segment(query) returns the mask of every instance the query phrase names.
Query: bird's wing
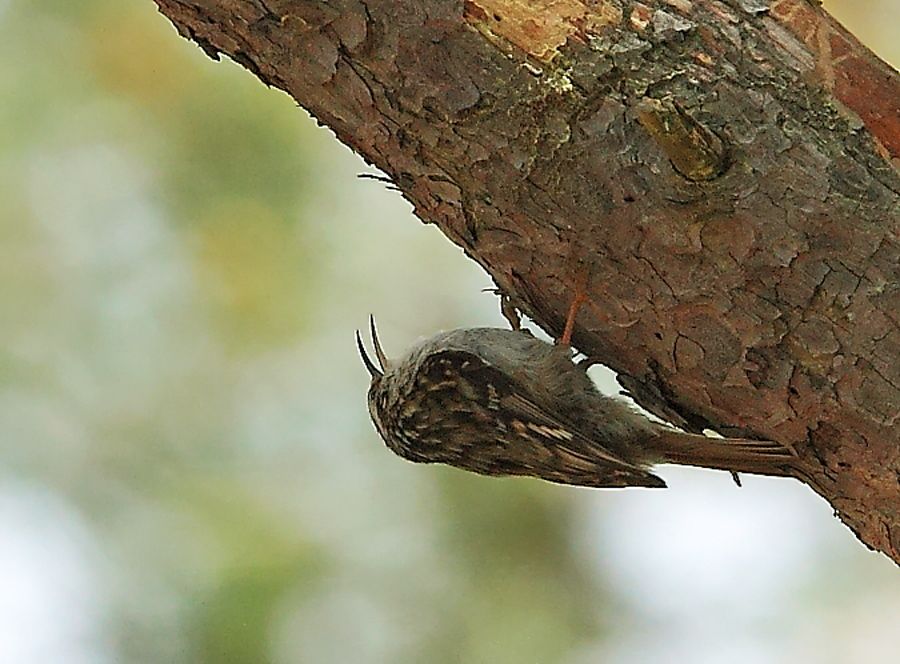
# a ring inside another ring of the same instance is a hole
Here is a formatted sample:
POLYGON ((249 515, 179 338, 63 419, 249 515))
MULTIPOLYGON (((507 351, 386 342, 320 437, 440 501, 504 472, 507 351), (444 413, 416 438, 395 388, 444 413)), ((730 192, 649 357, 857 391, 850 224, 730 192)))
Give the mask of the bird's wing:
POLYGON ((469 352, 457 350, 446 350, 432 354, 423 361, 419 370, 420 379, 431 385, 453 386, 453 377, 459 375, 465 382, 456 388, 468 390, 467 399, 474 399, 485 406, 497 423, 498 435, 517 442, 505 450, 511 463, 528 467, 532 474, 559 483, 598 487, 623 487, 627 486, 666 487, 664 481, 641 467, 630 463, 586 434, 574 423, 540 403, 521 382, 469 352), (502 436, 504 431, 515 435, 502 436))

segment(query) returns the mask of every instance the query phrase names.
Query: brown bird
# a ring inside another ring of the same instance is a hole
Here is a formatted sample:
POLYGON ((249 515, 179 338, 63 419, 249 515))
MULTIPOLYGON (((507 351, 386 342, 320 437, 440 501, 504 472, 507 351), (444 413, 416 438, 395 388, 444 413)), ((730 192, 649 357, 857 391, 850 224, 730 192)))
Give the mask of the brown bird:
POLYGON ((682 432, 652 421, 621 400, 600 394, 582 364, 575 364, 568 344, 574 310, 560 344, 554 345, 535 338, 529 332, 491 328, 461 329, 440 333, 419 344, 399 360, 389 360, 381 347, 372 317, 369 324, 378 365, 369 358, 358 330, 355 337, 363 361, 371 377, 367 406, 376 428, 390 449, 403 458, 421 463, 443 463, 484 475, 526 475, 557 483, 595 487, 666 487, 665 482, 649 470, 654 464, 669 463, 767 475, 791 476, 795 453, 790 448, 772 441, 710 437, 682 432))

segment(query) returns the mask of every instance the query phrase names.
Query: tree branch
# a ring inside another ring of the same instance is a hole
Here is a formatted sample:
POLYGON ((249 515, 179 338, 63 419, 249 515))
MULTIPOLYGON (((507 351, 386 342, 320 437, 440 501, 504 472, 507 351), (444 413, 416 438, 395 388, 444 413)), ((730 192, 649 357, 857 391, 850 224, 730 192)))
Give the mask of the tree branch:
POLYGON ((644 1, 396 0, 154 0, 176 27, 214 57, 224 52, 268 84, 286 91, 362 156, 391 176, 423 220, 439 228, 487 270, 515 305, 552 333, 560 333, 577 274, 589 271, 589 299, 575 327, 574 345, 619 372, 621 381, 643 406, 689 429, 755 434, 796 446, 808 484, 828 500, 863 542, 900 562, 900 232, 900 121, 898 76, 813 3, 802 0, 649 0, 644 1))

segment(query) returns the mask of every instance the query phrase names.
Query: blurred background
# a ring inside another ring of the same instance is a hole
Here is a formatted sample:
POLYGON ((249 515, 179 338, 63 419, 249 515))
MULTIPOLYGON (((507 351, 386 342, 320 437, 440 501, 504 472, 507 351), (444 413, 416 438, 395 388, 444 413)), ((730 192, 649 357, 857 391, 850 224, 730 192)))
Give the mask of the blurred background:
MULTIPOLYGON (((746 477, 740 491, 725 473, 664 468, 670 490, 591 491, 520 479, 496 480, 402 462, 386 450, 370 424, 364 403, 368 379, 354 348, 352 332, 376 312, 388 352, 399 352, 420 337, 455 326, 503 325, 489 279, 433 228, 420 225, 399 195, 356 174, 370 170, 283 94, 267 88, 232 62, 214 63, 176 33, 150 0, 0 0, 0 663, 223 662, 323 663, 486 662, 879 662, 900 652, 900 577, 890 560, 867 551, 808 488, 790 481, 746 477)), ((825 2, 883 58, 900 63, 900 2, 825 2)), ((613 392, 613 380, 599 367, 595 378, 613 392)))

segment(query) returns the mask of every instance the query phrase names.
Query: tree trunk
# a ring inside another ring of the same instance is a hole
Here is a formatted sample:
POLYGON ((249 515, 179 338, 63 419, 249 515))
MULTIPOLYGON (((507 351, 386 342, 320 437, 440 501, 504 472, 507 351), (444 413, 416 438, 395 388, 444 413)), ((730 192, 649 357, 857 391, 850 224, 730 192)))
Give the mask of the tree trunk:
POLYGON ((488 271, 513 304, 551 333, 559 333, 577 281, 587 274, 589 299, 575 327, 574 346, 620 373, 620 381, 644 407, 689 430, 712 429, 782 441, 798 449, 807 483, 825 498, 863 542, 900 562, 900 182, 900 78, 814 3, 803 0, 540 0, 333 0, 155 0, 161 11, 213 58, 224 52, 270 85, 283 89, 362 156, 391 176, 425 223, 433 223, 488 271))

